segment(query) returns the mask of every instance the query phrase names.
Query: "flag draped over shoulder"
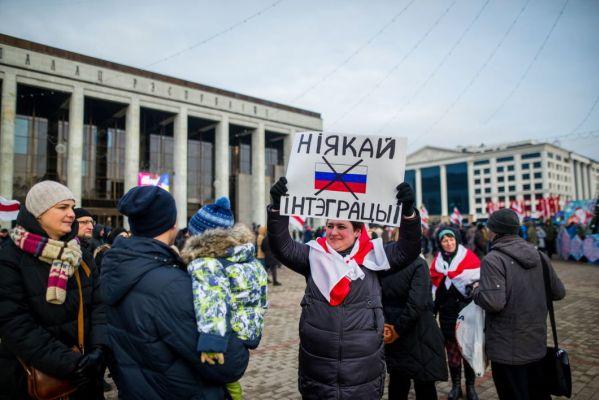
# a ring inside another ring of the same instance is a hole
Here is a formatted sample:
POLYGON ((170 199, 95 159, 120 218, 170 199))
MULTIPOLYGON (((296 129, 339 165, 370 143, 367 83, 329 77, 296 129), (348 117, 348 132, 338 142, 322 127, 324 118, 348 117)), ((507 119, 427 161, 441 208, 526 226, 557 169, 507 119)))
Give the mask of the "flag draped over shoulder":
POLYGON ((349 255, 343 257, 328 245, 325 238, 318 238, 307 243, 310 248, 309 259, 312 279, 323 296, 333 307, 342 303, 345 298, 350 292, 351 282, 360 279, 364 279, 365 275, 360 266, 375 271, 390 269, 381 238, 369 239, 366 226, 363 226, 360 236, 356 241, 349 255))

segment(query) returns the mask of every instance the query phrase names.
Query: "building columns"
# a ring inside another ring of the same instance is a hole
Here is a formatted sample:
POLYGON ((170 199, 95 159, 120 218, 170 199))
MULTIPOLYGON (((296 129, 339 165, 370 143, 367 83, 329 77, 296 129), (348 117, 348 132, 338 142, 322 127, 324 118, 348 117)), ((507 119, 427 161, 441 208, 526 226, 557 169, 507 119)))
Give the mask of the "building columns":
POLYGON ((291 129, 290 133, 284 137, 283 148, 283 158, 285 167, 285 171, 287 169, 292 148, 294 140, 295 134, 295 130, 291 129))
POLYGON ((416 195, 416 206, 420 208, 423 204, 422 191, 422 182, 421 169, 416 167, 415 172, 415 188, 414 188, 416 195))
POLYGON ((186 107, 182 107, 179 111, 174 120, 174 157, 173 161, 174 167, 174 174, 173 193, 177 209, 177 225, 180 229, 187 226, 187 173, 188 151, 188 112, 186 107))
POLYGON ((252 222, 261 225, 265 225, 266 221, 265 211, 266 207, 265 194, 265 130, 264 123, 260 122, 257 129, 252 132, 251 142, 252 156, 252 163, 251 161, 252 171, 251 181, 252 189, 252 222))
POLYGON ((472 162, 471 160, 467 162, 467 169, 468 191, 468 197, 469 215, 473 215, 475 219, 478 217, 478 213, 476 212, 474 188, 473 160, 472 162))
POLYGON ((586 183, 586 194, 585 199, 591 199, 593 196, 592 188, 591 173, 591 164, 587 164, 584 168, 585 173, 584 174, 585 179, 586 183))
POLYGON ((125 147, 125 165, 124 188, 125 193, 132 188, 137 186, 138 175, 139 171, 140 141, 140 114, 139 97, 132 97, 126 112, 126 124, 125 147))
POLYGON ((12 199, 13 193, 14 157, 15 119, 16 115, 17 82, 15 73, 11 71, 5 71, 2 82, 0 121, 0 195, 8 199, 12 199))
MULTIPOLYGON (((520 200, 523 198, 521 194, 523 190, 522 175, 522 160, 520 154, 514 154, 515 174, 515 178, 516 194, 515 196, 516 200, 520 200)), ((510 208, 507 204, 505 208, 510 208)), ((509 188, 509 180, 508 182, 508 190, 509 188)))
POLYGON ((448 198, 447 187, 446 166, 441 164, 440 169, 440 175, 441 197, 441 216, 449 216, 448 209, 448 198))
MULTIPOLYGON (((229 119, 227 115, 223 115, 221 121, 217 124, 215 132, 215 146, 214 155, 215 159, 214 186, 215 199, 224 196, 229 196, 229 125, 229 119)), ((231 203, 235 200, 231 199, 231 203)))
POLYGON ((83 138, 84 99, 83 88, 77 85, 73 89, 69 103, 69 119, 68 138, 67 143, 68 147, 67 160, 67 185, 74 195, 75 199, 75 203, 77 207, 81 207, 82 190, 83 138))
POLYGON ((498 203, 499 199, 497 188, 498 181, 497 180, 497 161, 495 157, 494 157, 490 159, 490 163, 491 181, 491 187, 492 189, 491 196, 493 203, 498 203))
MULTIPOLYGON (((541 158, 542 166, 542 172, 541 170, 542 178, 542 189, 543 193, 548 193, 550 192, 549 187, 549 182, 548 175, 549 167, 548 163, 549 161, 548 152, 546 151, 542 151, 542 160, 541 158)), ((535 180, 535 184, 537 182, 536 178, 535 180)))
POLYGON ((575 165, 576 171, 575 169, 576 181, 576 196, 575 200, 579 200, 583 198, 584 197, 583 188, 583 181, 582 170, 580 161, 575 161, 575 165))

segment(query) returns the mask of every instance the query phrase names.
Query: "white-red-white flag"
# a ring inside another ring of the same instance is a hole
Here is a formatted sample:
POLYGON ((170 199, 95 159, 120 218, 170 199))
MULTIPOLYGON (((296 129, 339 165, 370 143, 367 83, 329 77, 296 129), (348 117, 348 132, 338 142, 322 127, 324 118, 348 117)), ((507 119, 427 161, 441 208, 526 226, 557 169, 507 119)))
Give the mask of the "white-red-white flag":
POLYGON ((305 220, 299 216, 293 215, 289 217, 290 225, 294 228, 298 230, 303 231, 305 226, 305 220))
POLYGON ((0 220, 5 221, 11 221, 16 219, 19 211, 20 206, 20 202, 16 200, 9 200, 4 198, 0 196, 0 220))
POLYGON ((424 205, 423 203, 420 208, 421 226, 426 229, 429 229, 429 215, 428 211, 424 205))
POLYGON ((462 216, 457 207, 454 207, 453 212, 450 217, 450 221, 454 224, 461 226, 462 224, 462 216))
POLYGON ((549 206, 549 198, 540 197, 535 200, 537 201, 536 208, 538 218, 543 220, 547 219, 551 217, 551 214, 549 206))
POLYGON ((488 201, 486 206, 487 212, 489 216, 489 218, 491 214, 497 210, 497 207, 495 203, 491 201, 488 201))
POLYGON ((520 221, 521 223, 524 217, 524 209, 522 201, 512 201, 510 205, 510 208, 517 214, 520 221))

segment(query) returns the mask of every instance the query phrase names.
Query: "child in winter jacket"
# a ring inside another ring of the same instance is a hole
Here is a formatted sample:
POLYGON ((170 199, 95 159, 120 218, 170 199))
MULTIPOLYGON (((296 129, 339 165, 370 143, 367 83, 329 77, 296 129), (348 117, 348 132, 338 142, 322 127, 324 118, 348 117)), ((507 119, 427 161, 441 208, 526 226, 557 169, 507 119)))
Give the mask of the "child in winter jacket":
MULTIPOLYGON (((264 323, 264 316, 267 306, 267 274, 261 263, 255 258, 254 237, 250 230, 242 224, 235 225, 228 198, 222 196, 215 203, 202 207, 192 218, 189 223, 190 236, 182 252, 183 259, 188 263, 188 271, 191 276, 195 311, 199 336, 197 348, 202 361, 213 365, 215 381, 219 379, 219 371, 242 366, 241 370, 245 371, 249 358, 249 349, 255 349, 260 341, 264 323)), ((237 382, 227 382, 227 388, 233 400, 242 399, 241 384, 237 382)))

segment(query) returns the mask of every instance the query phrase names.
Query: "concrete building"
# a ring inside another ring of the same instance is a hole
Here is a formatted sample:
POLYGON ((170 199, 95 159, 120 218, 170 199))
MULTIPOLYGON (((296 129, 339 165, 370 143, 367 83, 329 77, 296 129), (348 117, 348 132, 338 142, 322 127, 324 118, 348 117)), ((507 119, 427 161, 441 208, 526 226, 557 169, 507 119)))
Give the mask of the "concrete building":
POLYGON ((524 141, 493 146, 465 147, 450 149, 427 146, 407 156, 406 176, 405 180, 415 187, 418 205, 424 204, 431 215, 448 216, 456 206, 463 215, 471 215, 478 218, 487 216, 487 206, 489 202, 503 204, 507 207, 514 200, 523 200, 527 206, 535 207, 537 198, 559 196, 561 204, 573 199, 589 199, 597 196, 599 188, 599 162, 564 149, 553 144, 530 141, 524 141))
POLYGON ((177 201, 179 226, 185 226, 188 218, 198 207, 223 195, 229 195, 240 222, 264 224, 268 189, 273 181, 283 174, 294 131, 322 130, 321 114, 79 54, 0 34, 0 78, 2 82, 0 140, 0 196, 23 200, 28 188, 41 179, 55 179, 67 184, 77 197, 77 204, 90 209, 101 221, 110 218, 112 223, 121 222, 115 207, 118 199, 129 189, 137 185, 138 173, 168 174, 170 189, 177 201))

